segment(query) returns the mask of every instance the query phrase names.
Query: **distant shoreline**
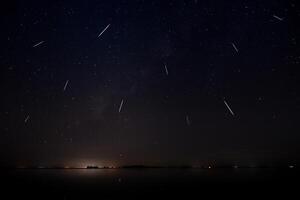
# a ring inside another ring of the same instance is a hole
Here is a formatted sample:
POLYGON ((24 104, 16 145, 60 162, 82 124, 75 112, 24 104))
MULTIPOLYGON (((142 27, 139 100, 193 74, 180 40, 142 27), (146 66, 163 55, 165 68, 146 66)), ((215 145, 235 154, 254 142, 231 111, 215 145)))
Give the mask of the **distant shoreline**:
POLYGON ((75 167, 46 167, 40 166, 34 167, 36 166, 28 167, 0 167, 0 169, 12 169, 37 170, 83 170, 81 169, 90 170, 101 170, 105 169, 105 170, 126 169, 183 169, 181 170, 187 169, 185 170, 192 169, 255 169, 253 168, 261 169, 265 168, 274 169, 293 169, 298 168, 294 165, 290 165, 270 166, 236 166, 238 165, 230 166, 156 166, 136 165, 127 165, 123 166, 116 166, 118 167, 110 166, 103 166, 105 167, 99 166, 75 167))

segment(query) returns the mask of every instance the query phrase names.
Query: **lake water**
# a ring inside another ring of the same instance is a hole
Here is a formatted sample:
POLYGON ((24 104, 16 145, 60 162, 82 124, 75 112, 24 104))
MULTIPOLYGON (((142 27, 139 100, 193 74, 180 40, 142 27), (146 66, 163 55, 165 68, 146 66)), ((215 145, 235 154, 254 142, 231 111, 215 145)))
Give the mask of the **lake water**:
POLYGON ((21 197, 41 199, 108 199, 116 197, 126 197, 135 198, 156 197, 162 195, 169 197, 185 197, 191 195, 200 197, 206 195, 212 196, 221 195, 225 195, 234 196, 241 192, 247 196, 256 194, 270 196, 285 195, 289 195, 297 191, 297 181, 299 184, 299 177, 296 169, 273 169, 243 168, 241 169, 71 169, 63 170, 49 169, 31 170, 27 169, 9 170, 2 170, 1 176, 2 194, 6 193, 12 197, 21 197))

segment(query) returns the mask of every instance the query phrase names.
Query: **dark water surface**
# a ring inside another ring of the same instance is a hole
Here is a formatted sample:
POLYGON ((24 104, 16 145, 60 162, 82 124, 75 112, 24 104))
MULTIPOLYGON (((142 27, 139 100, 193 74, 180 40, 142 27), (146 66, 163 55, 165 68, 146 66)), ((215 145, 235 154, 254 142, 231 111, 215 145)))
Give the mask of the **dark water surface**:
POLYGON ((1 175, 1 185, 2 195, 7 195, 11 198, 60 199, 109 199, 117 197, 138 198, 176 197, 187 197, 191 196, 201 199, 200 197, 208 196, 212 197, 219 196, 229 196, 234 198, 257 197, 273 197, 281 195, 283 199, 296 194, 300 187, 299 175, 297 169, 273 169, 244 168, 240 169, 69 169, 65 170, 61 169, 28 169, 2 170, 1 175))

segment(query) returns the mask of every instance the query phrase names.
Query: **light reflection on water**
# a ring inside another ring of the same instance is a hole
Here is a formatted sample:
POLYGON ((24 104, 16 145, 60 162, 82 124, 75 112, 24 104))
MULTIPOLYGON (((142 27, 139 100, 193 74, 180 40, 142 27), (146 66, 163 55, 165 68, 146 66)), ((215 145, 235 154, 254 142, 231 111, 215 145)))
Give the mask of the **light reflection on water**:
POLYGON ((261 173, 264 177, 274 173, 274 170, 270 169, 262 169, 252 168, 242 169, 238 168, 228 169, 87 169, 81 168, 83 169, 21 169, 11 172, 17 175, 25 176, 30 175, 35 176, 55 178, 63 179, 67 178, 78 179, 84 178, 85 179, 90 179, 115 178, 123 177, 131 179, 166 179, 174 177, 181 179, 234 179, 241 179, 251 177, 259 178, 261 173))
POLYGON ((239 183, 271 181, 283 175, 290 178, 293 178, 292 170, 288 169, 288 170, 279 171, 275 169, 241 168, 231 169, 37 169, 23 169, 10 171, 9 177, 18 182, 32 182, 38 185, 46 183, 49 185, 61 188, 91 188, 95 189, 103 187, 114 188, 137 186, 144 186, 146 189, 149 185, 154 186, 165 186, 175 184, 184 185, 193 184, 191 185, 218 183, 224 184, 225 183, 239 183))
POLYGON ((8 187, 17 190, 23 189, 27 192, 29 190, 34 194, 38 191, 42 191, 42 193, 50 194, 54 191, 58 194, 54 199, 62 199, 57 197, 66 196, 70 199, 74 199, 82 194, 85 200, 87 194, 96 194, 98 199, 104 195, 121 194, 119 195, 128 194, 130 195, 138 192, 148 195, 152 191, 162 191, 169 195, 175 192, 199 194, 199 189, 202 189, 201 193, 207 191, 212 188, 214 192, 216 187, 219 189, 227 186, 236 190, 236 186, 240 186, 245 189, 245 183, 251 185, 257 184, 259 188, 265 188, 265 186, 270 184, 277 185, 281 183, 287 184, 294 180, 294 169, 282 169, 284 170, 251 168, 243 169, 238 168, 234 169, 230 169, 24 169, 1 171, 7 177, 0 180, 8 187), (284 181, 281 181, 280 177, 284 177, 284 181), (231 183, 235 184, 233 188, 231 183))
POLYGON ((68 170, 63 170, 64 172, 62 173, 68 173, 72 175, 87 176, 111 176, 116 173, 116 169, 72 169, 68 170), (71 172, 66 172, 69 171, 71 172))

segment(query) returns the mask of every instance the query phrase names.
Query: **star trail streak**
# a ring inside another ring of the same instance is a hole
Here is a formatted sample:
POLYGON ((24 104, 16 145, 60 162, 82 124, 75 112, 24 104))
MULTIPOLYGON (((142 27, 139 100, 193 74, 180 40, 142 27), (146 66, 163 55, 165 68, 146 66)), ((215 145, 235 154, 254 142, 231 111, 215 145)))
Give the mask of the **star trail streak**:
POLYGON ((188 115, 186 115, 186 122, 189 127, 191 124, 190 120, 188 115))
POLYGON ((98 38, 109 28, 110 24, 108 24, 102 31, 98 36, 98 38))
POLYGON ((166 75, 168 76, 169 72, 166 64, 164 66, 166 75))
POLYGON ((27 123, 30 118, 29 114, 25 119, 24 122, 25 123, 27 123))
POLYGON ((124 102, 122 98, 120 105, 119 106, 118 112, 120 113, 122 109, 123 105, 123 101, 124 102))
POLYGON ((235 51, 238 53, 239 51, 235 44, 233 42, 232 45, 235 51))
POLYGON ((274 18, 280 21, 283 21, 283 18, 279 17, 275 15, 273 15, 274 18))
POLYGON ((63 90, 64 91, 65 91, 68 85, 69 81, 68 79, 65 83, 63 90))
POLYGON ((233 116, 235 115, 233 111, 232 111, 230 107, 224 99, 224 103, 230 112, 233 116))
POLYGON ((34 45, 33 44, 33 48, 37 47, 44 43, 44 41, 42 41, 38 43, 34 45))

